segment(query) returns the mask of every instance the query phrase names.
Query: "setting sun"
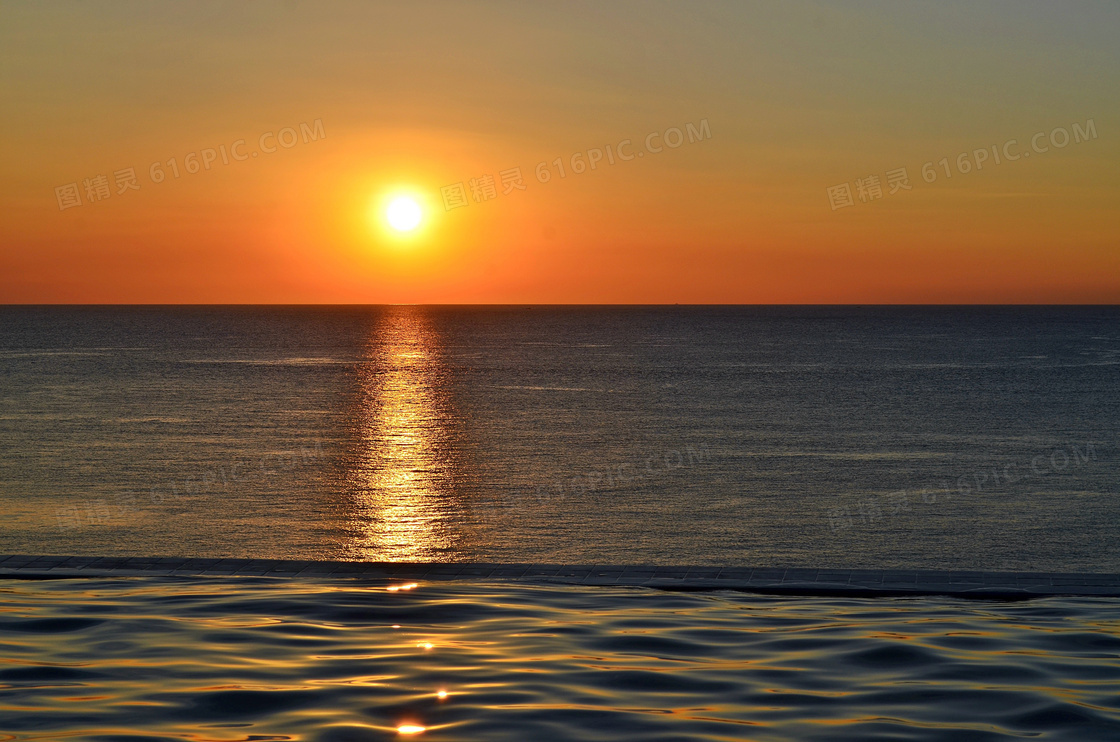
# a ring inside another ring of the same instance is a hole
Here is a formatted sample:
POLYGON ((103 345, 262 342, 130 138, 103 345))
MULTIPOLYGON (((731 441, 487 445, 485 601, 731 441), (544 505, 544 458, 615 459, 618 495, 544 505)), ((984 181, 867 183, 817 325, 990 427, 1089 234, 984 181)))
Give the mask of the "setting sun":
POLYGON ((419 226, 422 218, 422 209, 416 201, 408 197, 398 197, 391 202, 387 208, 386 216, 389 223, 396 231, 409 232, 419 226))

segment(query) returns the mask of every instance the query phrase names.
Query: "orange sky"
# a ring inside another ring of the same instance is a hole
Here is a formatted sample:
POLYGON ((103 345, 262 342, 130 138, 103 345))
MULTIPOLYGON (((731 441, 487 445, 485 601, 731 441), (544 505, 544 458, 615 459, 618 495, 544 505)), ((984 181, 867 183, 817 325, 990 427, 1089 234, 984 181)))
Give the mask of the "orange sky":
POLYGON ((0 303, 1075 303, 1120 301, 1120 102, 1120 7, 1114 3, 676 3, 436 4, 70 3, 0 4, 0 210, 0 303), (375 205, 404 190, 425 203, 425 225, 406 239, 389 233, 375 205), (473 200, 469 181, 520 167, 525 189, 473 200), (468 205, 447 210, 441 188, 463 183, 468 205), (596 168, 573 173, 573 154, 602 151, 596 168), (904 168, 911 188, 889 193, 887 173, 904 168), (853 205, 836 208, 827 189, 848 184, 853 205), (117 175, 130 167, 138 187, 118 192, 117 175), (97 176, 105 176, 109 197, 89 199, 97 194, 97 176), (59 198, 74 183, 80 206, 59 198), (211 149, 209 168, 191 169, 211 149))

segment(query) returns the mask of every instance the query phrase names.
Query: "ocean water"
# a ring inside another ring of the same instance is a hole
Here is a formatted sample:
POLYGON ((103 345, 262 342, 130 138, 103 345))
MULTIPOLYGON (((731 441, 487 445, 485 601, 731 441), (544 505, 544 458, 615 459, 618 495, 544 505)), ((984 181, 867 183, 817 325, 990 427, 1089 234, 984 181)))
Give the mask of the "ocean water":
POLYGON ((402 560, 1016 569, 1120 572, 1120 312, 1117 308, 659 307, 392 307, 0 307, 0 552, 402 560))
POLYGON ((762 597, 733 593, 674 593, 648 589, 460 582, 422 584, 403 591, 350 580, 156 579, 5 581, 0 587, 0 739, 352 742, 401 738, 400 727, 422 727, 424 740, 712 740, 825 742, 879 740, 978 742, 1014 739, 1100 741, 1120 739, 1120 617, 1115 600, 1061 599, 990 603, 930 598, 872 600, 762 597))

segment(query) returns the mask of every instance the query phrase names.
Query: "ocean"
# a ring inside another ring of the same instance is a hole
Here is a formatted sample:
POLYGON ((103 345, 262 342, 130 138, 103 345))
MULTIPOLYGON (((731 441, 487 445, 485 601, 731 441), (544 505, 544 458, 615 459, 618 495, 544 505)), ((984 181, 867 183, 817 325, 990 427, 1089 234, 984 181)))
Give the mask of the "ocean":
POLYGON ((0 553, 382 560, 914 568, 1120 572, 1120 309, 1110 307, 453 307, 445 306, 0 307, 0 553))
MULTIPOLYGON (((1117 414, 1120 401, 1120 310, 1110 308, 662 307, 10 307, 0 308, 0 553, 303 559, 786 566, 1120 572, 1117 414)), ((782 596, 470 578, 409 583, 373 578, 90 576, 0 580, 0 739, 354 742, 416 736, 431 740, 971 740, 1114 740, 1120 733, 1120 631, 1114 598, 1052 597, 1007 602, 939 597, 782 596)))

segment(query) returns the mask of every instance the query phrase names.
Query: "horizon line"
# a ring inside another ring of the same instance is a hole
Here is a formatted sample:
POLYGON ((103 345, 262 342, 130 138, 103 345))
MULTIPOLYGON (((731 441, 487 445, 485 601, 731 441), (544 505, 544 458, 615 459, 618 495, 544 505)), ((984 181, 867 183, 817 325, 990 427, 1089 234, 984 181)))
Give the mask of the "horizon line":
POLYGON ((524 308, 543 307, 632 308, 669 307, 700 308, 711 307, 749 307, 753 308, 778 307, 862 308, 869 307, 896 308, 908 307, 912 308, 1049 307, 1094 307, 1099 308, 1120 307, 1120 302, 1109 303, 1097 302, 1073 303, 1045 302, 1033 303, 1029 302, 923 303, 857 302, 834 303, 820 302, 792 303, 675 303, 519 302, 487 303, 436 302, 380 302, 358 303, 284 302, 171 302, 167 303, 113 302, 48 302, 44 303, 15 302, 0 304, 0 308, 63 307, 135 307, 139 308, 172 307, 355 307, 497 307, 524 308))

